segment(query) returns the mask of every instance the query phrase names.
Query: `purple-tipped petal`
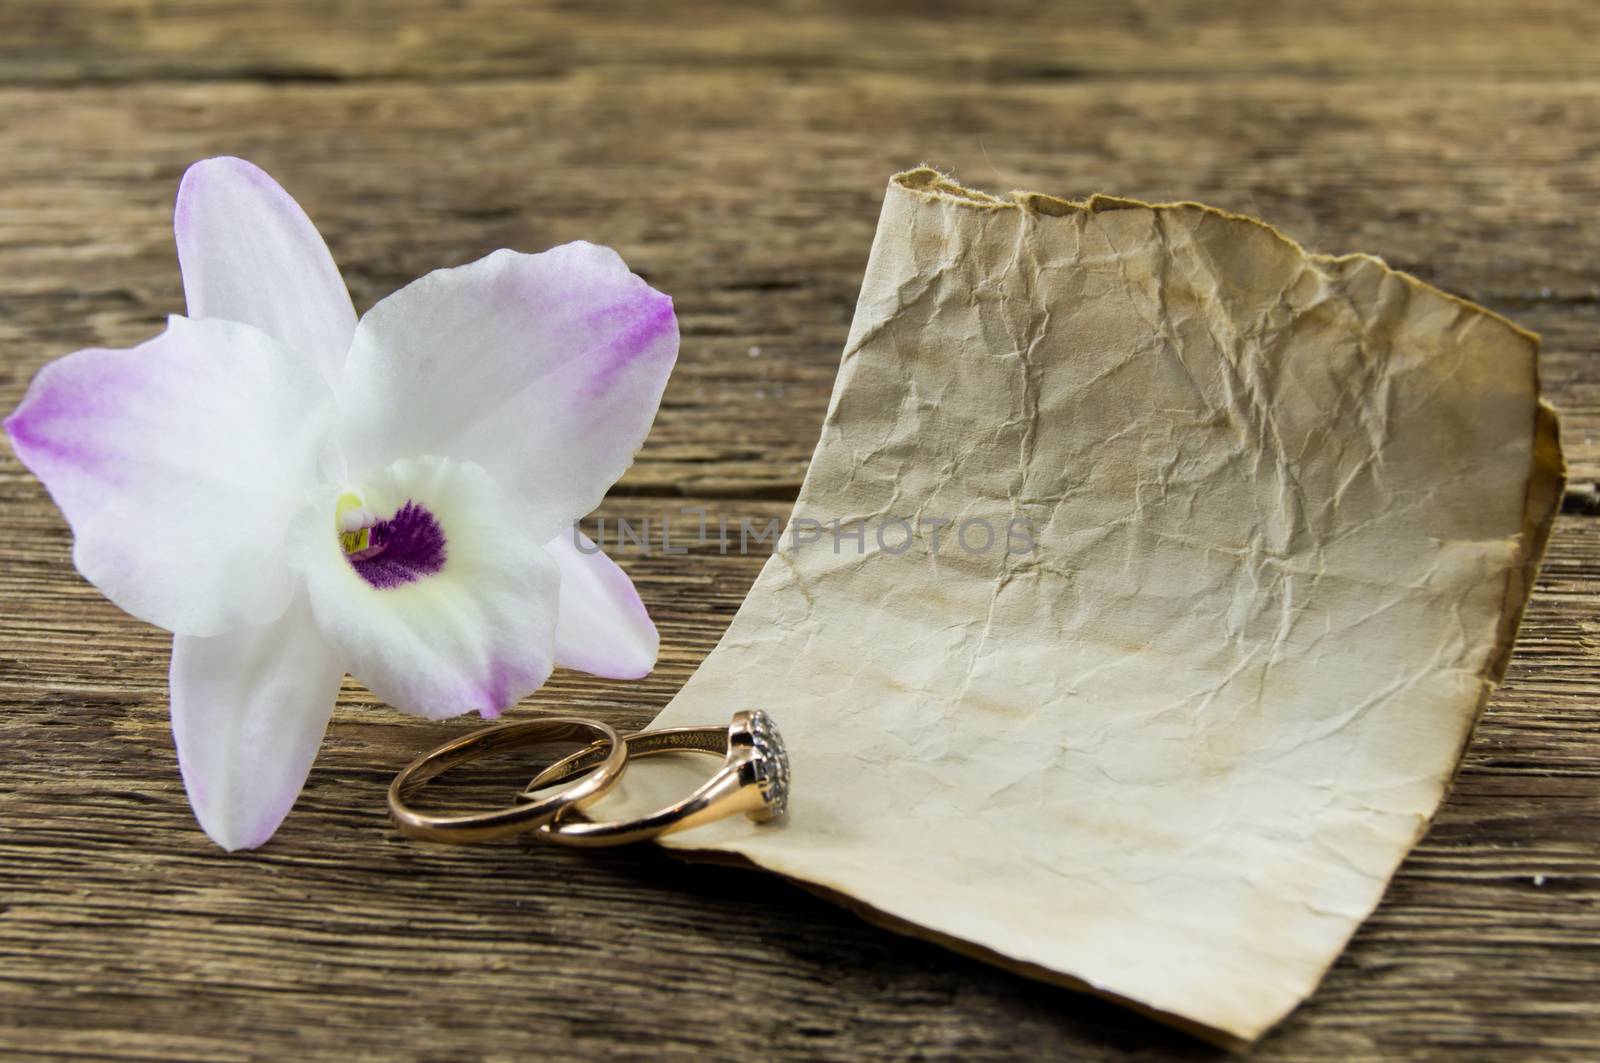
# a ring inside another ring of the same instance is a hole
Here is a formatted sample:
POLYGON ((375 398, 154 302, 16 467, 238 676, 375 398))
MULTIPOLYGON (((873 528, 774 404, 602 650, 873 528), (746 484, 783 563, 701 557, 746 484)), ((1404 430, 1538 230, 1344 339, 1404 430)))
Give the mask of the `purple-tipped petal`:
POLYGON ((645 677, 656 664, 660 637, 628 575, 583 533, 571 528, 544 546, 561 568, 560 606, 556 634, 556 664, 606 678, 633 679, 645 677))
POLYGON ((406 712, 438 719, 474 710, 491 717, 542 685, 552 671, 560 576, 556 563, 527 532, 529 516, 476 465, 429 457, 401 461, 345 489, 331 488, 327 496, 296 518, 291 533, 291 561, 305 576, 316 622, 355 676, 386 702, 406 712), (399 544, 407 560, 386 578, 377 580, 366 566, 373 545, 350 551, 340 536, 337 494, 358 494, 362 510, 384 522, 426 532, 399 544))
POLYGON ((82 574, 123 610, 178 634, 206 636, 273 619, 288 606, 294 583, 286 563, 284 536, 290 520, 316 479, 317 462, 332 422, 332 396, 311 360, 283 349, 261 330, 231 322, 172 318, 165 333, 131 350, 89 349, 44 366, 5 427, 17 456, 44 483, 74 530, 74 562, 82 574))
POLYGON ((226 850, 257 847, 269 839, 290 810, 307 778, 335 703, 345 668, 314 626, 304 594, 299 594, 286 612, 275 621, 210 638, 176 637, 170 672, 172 725, 185 786, 195 815, 207 835, 226 850))
POLYGON ((350 297, 325 242, 299 205, 265 172, 241 158, 221 157, 196 162, 183 176, 175 209, 174 226, 189 315, 242 322, 262 329, 287 347, 315 358, 330 386, 338 383, 356 325, 356 317, 350 297))
POLYGON ((468 265, 433 272, 384 299, 360 320, 343 388, 347 450, 356 473, 412 455, 434 454, 477 463, 536 512, 544 542, 591 510, 627 467, 649 430, 678 349, 678 328, 670 299, 632 274, 614 250, 576 242, 534 256, 501 250, 468 265))

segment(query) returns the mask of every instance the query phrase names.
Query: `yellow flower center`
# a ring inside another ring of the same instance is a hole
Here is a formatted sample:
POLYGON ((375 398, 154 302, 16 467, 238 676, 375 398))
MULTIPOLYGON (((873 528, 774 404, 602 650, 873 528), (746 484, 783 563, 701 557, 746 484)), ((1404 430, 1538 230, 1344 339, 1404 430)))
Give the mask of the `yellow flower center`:
POLYGON ((342 546, 346 554, 353 554, 368 549, 370 542, 371 516, 365 510, 363 500, 353 493, 345 493, 337 500, 335 520, 342 546))

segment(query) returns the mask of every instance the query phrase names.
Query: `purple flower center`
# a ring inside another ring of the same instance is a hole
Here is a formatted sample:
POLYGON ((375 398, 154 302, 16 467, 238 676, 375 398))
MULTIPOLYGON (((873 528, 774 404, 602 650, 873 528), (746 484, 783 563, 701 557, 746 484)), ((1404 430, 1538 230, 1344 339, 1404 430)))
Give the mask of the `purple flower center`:
POLYGON ((366 547, 346 555, 350 563, 371 586, 381 589, 397 587, 441 571, 446 561, 446 538, 436 518, 424 507, 408 499, 391 518, 370 525, 366 547))

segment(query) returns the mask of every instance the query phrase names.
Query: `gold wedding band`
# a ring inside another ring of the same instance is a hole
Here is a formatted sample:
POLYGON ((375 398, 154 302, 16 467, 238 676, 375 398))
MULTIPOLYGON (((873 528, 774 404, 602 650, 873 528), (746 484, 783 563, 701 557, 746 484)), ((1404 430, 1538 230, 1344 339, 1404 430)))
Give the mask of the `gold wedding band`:
POLYGON ((597 721, 569 716, 505 723, 478 730, 447 743, 413 761, 395 777, 388 791, 388 808, 400 830, 411 837, 458 844, 485 841, 533 830, 572 810, 579 809, 603 796, 621 777, 628 761, 627 748, 614 729, 597 721), (450 768, 491 753, 538 745, 581 742, 588 746, 577 754, 593 756, 586 766, 594 771, 578 784, 555 795, 536 800, 520 799, 516 805, 486 812, 463 815, 437 815, 419 812, 407 806, 404 800, 431 779, 450 768))
MULTIPOLYGON (((741 812, 754 822, 765 822, 781 816, 787 807, 791 771, 782 738, 767 712, 756 710, 736 713, 728 727, 675 728, 635 733, 623 739, 629 759, 673 752, 698 752, 724 756, 724 764, 713 777, 680 802, 638 819, 603 822, 565 819, 570 812, 581 812, 581 805, 573 804, 537 828, 535 836, 546 841, 575 846, 604 846, 621 845, 687 829, 741 812)), ((538 791, 582 773, 603 767, 608 752, 598 743, 551 765, 531 781, 518 799, 532 803, 550 800, 536 796, 538 791)))

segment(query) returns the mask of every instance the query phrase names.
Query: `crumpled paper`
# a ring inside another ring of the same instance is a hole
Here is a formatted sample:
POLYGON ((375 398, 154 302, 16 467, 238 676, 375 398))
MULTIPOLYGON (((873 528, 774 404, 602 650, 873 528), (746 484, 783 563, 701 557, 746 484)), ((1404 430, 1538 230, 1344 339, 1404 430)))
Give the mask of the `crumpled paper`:
MULTIPOLYGON (((1508 654, 1560 497, 1563 473, 1553 410, 1539 401, 1536 336, 1366 256, 1313 256, 1264 223, 1195 204, 985 196, 922 168, 892 179, 823 432, 788 529, 723 639, 655 725, 714 724, 740 708, 767 707, 788 738, 795 781, 788 819, 765 827, 734 819, 665 840, 705 856, 737 857, 820 890, 881 923, 1040 978, 1096 991, 1228 1043, 1255 1039, 1310 994, 1430 822, 1508 654)), ((682 795, 685 778, 641 766, 602 814, 682 795)))

